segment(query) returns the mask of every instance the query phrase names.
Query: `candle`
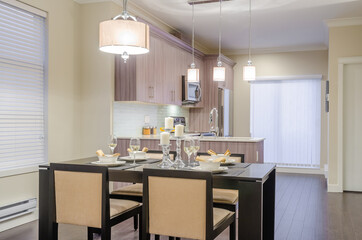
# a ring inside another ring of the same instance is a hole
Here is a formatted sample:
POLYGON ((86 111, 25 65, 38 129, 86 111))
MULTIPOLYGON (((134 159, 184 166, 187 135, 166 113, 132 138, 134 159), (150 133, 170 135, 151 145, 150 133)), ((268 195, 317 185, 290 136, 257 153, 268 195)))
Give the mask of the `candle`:
POLYGON ((160 135, 160 144, 163 145, 169 145, 170 143, 170 134, 167 132, 162 132, 160 135))
POLYGON ((165 129, 173 129, 174 119, 172 117, 169 117, 165 118, 165 129))
POLYGON ((184 125, 178 124, 180 125, 176 125, 175 128, 175 135, 176 137, 180 137, 183 136, 184 130, 184 125))

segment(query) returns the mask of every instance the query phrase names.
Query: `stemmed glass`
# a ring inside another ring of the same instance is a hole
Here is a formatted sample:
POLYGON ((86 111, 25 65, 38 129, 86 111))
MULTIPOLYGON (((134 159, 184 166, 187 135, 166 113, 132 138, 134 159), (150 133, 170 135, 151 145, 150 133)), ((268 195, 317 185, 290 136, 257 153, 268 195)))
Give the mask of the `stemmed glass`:
POLYGON ((194 143, 193 139, 189 138, 188 138, 184 140, 184 151, 188 156, 188 166, 191 167, 191 163, 190 165, 191 160, 190 158, 193 152, 194 144, 194 143))
POLYGON ((137 165, 135 160, 136 158, 136 152, 139 151, 140 147, 140 139, 138 138, 131 138, 130 143, 130 148, 132 151, 134 160, 132 164, 130 165, 135 166, 137 165))
POLYGON ((198 165, 196 161, 197 154, 200 148, 200 139, 198 138, 193 138, 194 145, 193 148, 193 154, 195 155, 195 159, 194 160, 191 164, 192 167, 194 167, 198 165))
POLYGON ((114 153, 114 149, 116 148, 117 144, 117 137, 114 135, 110 135, 109 139, 108 146, 110 149, 112 153, 113 155, 114 153))

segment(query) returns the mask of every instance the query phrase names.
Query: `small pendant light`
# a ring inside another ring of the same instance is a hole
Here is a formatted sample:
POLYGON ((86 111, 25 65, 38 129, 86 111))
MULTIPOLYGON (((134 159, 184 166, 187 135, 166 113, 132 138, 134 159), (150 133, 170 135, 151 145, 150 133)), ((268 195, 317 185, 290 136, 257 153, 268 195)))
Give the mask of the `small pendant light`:
POLYGON ((130 55, 144 54, 149 52, 149 27, 146 23, 138 22, 136 18, 128 14, 127 9, 127 0, 123 0, 123 10, 121 14, 115 17, 111 20, 101 22, 99 32, 99 49, 104 52, 115 54, 121 54, 125 63, 130 55))
POLYGON ((249 55, 248 64, 243 67, 243 80, 248 81, 252 81, 256 79, 256 69, 251 60, 251 0, 249 0, 249 55))
POLYGON ((213 80, 216 81, 225 81, 225 67, 222 67, 221 56, 221 14, 222 0, 220 0, 220 4, 219 21, 219 53, 217 61, 217 67, 214 67, 213 70, 213 80))
POLYGON ((192 57, 193 59, 189 69, 188 70, 187 77, 187 81, 190 82, 199 82, 199 69, 197 68, 196 67, 194 59, 194 3, 192 3, 192 57))

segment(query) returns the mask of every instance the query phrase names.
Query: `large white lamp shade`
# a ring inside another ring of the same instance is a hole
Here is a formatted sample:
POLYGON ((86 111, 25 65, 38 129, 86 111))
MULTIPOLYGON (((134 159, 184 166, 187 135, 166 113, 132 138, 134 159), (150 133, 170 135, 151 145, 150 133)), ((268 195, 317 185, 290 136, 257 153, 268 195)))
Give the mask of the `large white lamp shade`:
POLYGON ((225 81, 225 74, 226 72, 225 67, 214 67, 213 70, 213 81, 225 81))
POLYGON ((256 79, 256 69, 254 65, 247 65, 243 67, 243 80, 248 81, 252 81, 256 79))
POLYGON ((199 82, 199 69, 197 68, 189 68, 188 70, 187 77, 187 81, 190 82, 199 82))
POLYGON ((99 49, 104 52, 116 54, 124 54, 125 52, 131 55, 144 54, 149 52, 149 26, 141 22, 134 21, 130 20, 119 19, 115 20, 104 21, 100 23, 99 36, 99 49))

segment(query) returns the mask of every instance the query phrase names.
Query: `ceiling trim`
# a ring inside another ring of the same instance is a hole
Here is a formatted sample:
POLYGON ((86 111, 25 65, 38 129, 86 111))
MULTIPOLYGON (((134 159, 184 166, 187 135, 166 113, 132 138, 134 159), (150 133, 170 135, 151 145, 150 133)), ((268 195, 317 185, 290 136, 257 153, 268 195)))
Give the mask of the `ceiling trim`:
MULTIPOLYGON (((252 49, 252 55, 255 54, 266 54, 273 53, 292 52, 311 51, 315 51, 328 50, 328 46, 324 44, 317 46, 308 46, 288 47, 268 48, 262 48, 252 49)), ((227 56, 240 55, 247 55, 248 53, 248 49, 240 49, 236 50, 223 50, 222 53, 227 56)))
POLYGON ((337 27, 350 26, 362 25, 362 17, 357 17, 353 18, 346 18, 334 19, 330 19, 324 20, 324 22, 329 28, 333 27, 337 27))

